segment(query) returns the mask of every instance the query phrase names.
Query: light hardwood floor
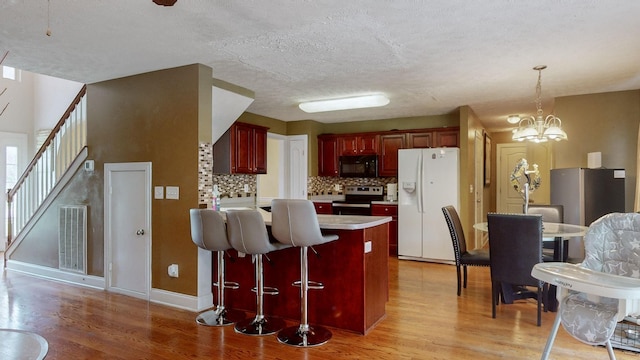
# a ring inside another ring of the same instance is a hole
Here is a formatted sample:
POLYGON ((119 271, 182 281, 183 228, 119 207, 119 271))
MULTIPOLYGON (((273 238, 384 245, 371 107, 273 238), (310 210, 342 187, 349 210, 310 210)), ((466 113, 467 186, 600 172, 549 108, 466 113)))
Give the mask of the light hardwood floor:
MULTIPOLYGON (((456 296, 455 266, 404 261, 390 258, 390 300, 387 305, 387 317, 365 336, 333 329, 333 338, 323 347, 300 349, 279 344, 274 336, 253 337, 236 334, 232 327, 218 328, 198 326, 194 321, 196 314, 116 294, 41 279, 5 271, 0 282, 0 327, 34 331, 49 341, 49 359, 288 359, 324 360, 329 359, 529 359, 539 358, 556 313, 543 313, 543 325, 537 328, 535 302, 531 301, 499 306, 496 320, 491 318, 489 269, 485 268, 469 268, 469 284, 460 297, 456 296)), ((560 330, 550 358, 557 359, 608 359, 605 348, 584 345, 560 330)), ((640 355, 616 349, 617 359, 639 359, 640 355)))

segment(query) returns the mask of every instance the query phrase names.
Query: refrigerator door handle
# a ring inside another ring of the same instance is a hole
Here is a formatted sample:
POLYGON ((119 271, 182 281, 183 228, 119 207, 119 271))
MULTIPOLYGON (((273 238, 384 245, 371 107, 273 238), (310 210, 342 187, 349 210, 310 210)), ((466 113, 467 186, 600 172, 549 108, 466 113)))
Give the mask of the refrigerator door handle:
POLYGON ((417 178, 416 191, 418 211, 419 213, 423 213, 423 194, 422 196, 423 188, 423 153, 421 152, 418 158, 418 171, 417 178))

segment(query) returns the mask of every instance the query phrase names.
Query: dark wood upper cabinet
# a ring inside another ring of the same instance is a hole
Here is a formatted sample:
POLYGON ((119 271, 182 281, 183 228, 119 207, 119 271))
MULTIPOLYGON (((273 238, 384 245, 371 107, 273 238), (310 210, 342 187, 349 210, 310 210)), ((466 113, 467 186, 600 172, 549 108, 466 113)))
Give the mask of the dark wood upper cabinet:
POLYGON ((429 148, 433 147, 433 132, 429 131, 430 132, 424 132, 408 133, 407 135, 408 141, 407 148, 429 148))
POLYGON ((318 138, 318 176, 339 176, 339 165, 338 142, 338 138, 334 135, 320 135, 318 138))
POLYGON ((318 176, 339 176, 339 156, 360 155, 378 155, 378 175, 384 177, 395 177, 398 173, 398 149, 407 148, 459 147, 459 128, 420 129, 410 130, 393 130, 380 132, 345 134, 326 134, 318 136, 318 176))
POLYGON ((459 130, 437 130, 439 131, 434 131, 436 147, 459 147, 459 130))
POLYGON ((267 171, 267 132, 268 128, 256 125, 235 122, 215 144, 213 158, 214 158, 213 173, 247 174, 265 174, 267 171))
POLYGON ((380 145, 381 153, 379 157, 379 176, 397 176, 398 172, 398 150, 406 147, 405 139, 406 137, 404 133, 400 134, 386 134, 380 136, 380 145))
POLYGON ((445 128, 447 129, 436 129, 428 131, 419 131, 407 133, 407 148, 423 148, 446 147, 459 147, 459 129, 445 128))
POLYGON ((351 155, 378 155, 378 150, 379 134, 360 134, 358 135, 344 135, 338 136, 340 155, 348 156, 351 155))

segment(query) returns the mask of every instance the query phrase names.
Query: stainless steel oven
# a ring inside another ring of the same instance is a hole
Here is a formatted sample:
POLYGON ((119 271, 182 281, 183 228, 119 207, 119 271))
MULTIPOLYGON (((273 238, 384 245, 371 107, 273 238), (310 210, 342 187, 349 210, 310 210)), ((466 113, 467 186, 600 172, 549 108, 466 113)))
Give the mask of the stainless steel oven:
POLYGON ((333 201, 332 203, 333 215, 371 215, 371 201, 379 201, 384 199, 383 191, 384 192, 383 186, 345 186, 345 201, 333 201))

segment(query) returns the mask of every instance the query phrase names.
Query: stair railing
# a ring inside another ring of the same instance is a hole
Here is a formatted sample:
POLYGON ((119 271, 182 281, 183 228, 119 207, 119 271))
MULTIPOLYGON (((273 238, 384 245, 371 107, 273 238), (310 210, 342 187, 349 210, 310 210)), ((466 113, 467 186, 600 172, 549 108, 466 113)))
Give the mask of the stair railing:
POLYGON ((7 192, 7 247, 11 244, 14 238, 25 226, 45 200, 51 191, 76 157, 86 145, 86 84, 80 91, 51 132, 12 189, 7 192))

